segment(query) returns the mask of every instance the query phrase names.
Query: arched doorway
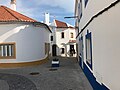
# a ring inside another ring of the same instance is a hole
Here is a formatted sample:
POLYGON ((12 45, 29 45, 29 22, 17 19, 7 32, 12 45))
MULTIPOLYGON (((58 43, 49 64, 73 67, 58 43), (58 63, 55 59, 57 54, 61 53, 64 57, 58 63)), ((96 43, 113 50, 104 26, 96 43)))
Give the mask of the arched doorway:
POLYGON ((52 46, 52 56, 56 56, 57 55, 56 50, 57 46, 58 45, 54 44, 52 46))

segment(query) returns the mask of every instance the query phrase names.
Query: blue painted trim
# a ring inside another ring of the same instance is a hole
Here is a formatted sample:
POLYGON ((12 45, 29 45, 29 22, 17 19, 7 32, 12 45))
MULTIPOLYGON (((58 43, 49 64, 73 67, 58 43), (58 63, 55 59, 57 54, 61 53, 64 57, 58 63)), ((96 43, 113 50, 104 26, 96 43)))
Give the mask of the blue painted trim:
POLYGON ((84 68, 82 69, 88 79, 90 83, 93 88, 93 90, 109 90, 103 83, 102 85, 97 82, 95 77, 94 76, 92 72, 91 74, 91 72, 88 67, 87 67, 85 63, 82 64, 84 64, 84 68))
MULTIPOLYGON (((83 57, 82 59, 83 55, 83 51, 81 52, 80 53, 79 57, 80 61, 79 59, 79 64, 82 68, 83 57)), ((79 39, 80 43, 81 41, 82 48, 83 50, 83 37, 82 35, 79 39)))
POLYGON ((79 55, 79 64, 81 68, 82 66, 82 59, 79 55))
MULTIPOLYGON (((91 31, 90 33, 88 29, 87 32, 86 37, 86 41, 88 38, 90 41, 90 54, 91 62, 90 60, 91 64, 87 61, 86 62, 91 69, 92 71, 92 38, 91 31)), ((86 42, 86 60, 87 58, 87 40, 86 42)))
POLYGON ((88 2, 88 0, 84 0, 85 2, 85 8, 88 2))
POLYGON ((91 69, 93 69, 92 66, 93 66, 92 63, 92 34, 90 32, 90 47, 91 59, 91 69))

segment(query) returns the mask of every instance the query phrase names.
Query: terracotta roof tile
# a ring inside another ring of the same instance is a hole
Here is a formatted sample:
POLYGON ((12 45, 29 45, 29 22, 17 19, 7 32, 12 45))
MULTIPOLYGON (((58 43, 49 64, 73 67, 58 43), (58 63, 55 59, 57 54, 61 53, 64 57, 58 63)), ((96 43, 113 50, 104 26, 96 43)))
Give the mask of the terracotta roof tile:
POLYGON ((64 22, 60 22, 62 21, 55 20, 56 26, 56 27, 63 28, 67 28, 68 27, 66 23, 64 22))
POLYGON ((11 9, 4 6, 0 6, 0 21, 3 22, 15 21, 22 22, 37 22, 37 21, 24 15, 17 12, 11 9))

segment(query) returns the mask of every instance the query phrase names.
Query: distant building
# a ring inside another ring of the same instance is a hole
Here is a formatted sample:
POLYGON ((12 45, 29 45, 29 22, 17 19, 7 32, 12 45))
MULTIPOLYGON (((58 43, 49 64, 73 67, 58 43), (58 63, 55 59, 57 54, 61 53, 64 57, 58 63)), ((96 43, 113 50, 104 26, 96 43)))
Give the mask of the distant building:
POLYGON ((59 56, 68 57, 72 57, 70 56, 76 57, 76 35, 75 28, 71 26, 70 26, 66 23, 58 20, 54 20, 53 24, 52 22, 50 26, 50 27, 52 31, 51 38, 51 46, 52 46, 51 48, 52 52, 52 56, 59 56))
POLYGON ((120 84, 119 86, 120 76, 120 39, 119 41, 120 35, 120 11, 119 13, 120 7, 120 0, 76 0, 75 7, 75 16, 77 16, 76 21, 76 27, 78 27, 77 35, 78 53, 79 56, 78 59, 79 62, 81 67, 86 75, 92 86, 94 90, 120 90, 120 84))
MULTIPOLYGON (((49 54, 50 45, 49 40, 50 32, 51 32, 48 26, 47 25, 30 18, 26 16, 15 11, 14 9, 16 9, 14 6, 14 4, 12 9, 11 9, 4 6, 0 6, 0 67, 8 67, 21 66, 32 65, 41 63, 40 61, 46 60, 49 54)), ((11 4, 13 4, 15 3, 11 2, 11 4)), ((15 1, 16 0, 12 0, 10 1, 15 1)))

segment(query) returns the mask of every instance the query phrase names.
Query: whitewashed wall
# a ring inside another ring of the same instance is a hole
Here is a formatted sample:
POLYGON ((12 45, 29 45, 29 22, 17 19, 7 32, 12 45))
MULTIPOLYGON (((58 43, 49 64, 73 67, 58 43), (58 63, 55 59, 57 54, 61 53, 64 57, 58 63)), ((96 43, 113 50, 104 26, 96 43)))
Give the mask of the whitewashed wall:
MULTIPOLYGON (((69 58, 70 53, 69 49, 70 51, 70 45, 74 45, 75 52, 76 50, 76 43, 69 43, 69 40, 76 40, 76 34, 74 29, 69 28, 65 29, 67 28, 58 28, 56 31, 56 43, 59 48, 57 51, 57 54, 62 56, 66 56, 66 54, 69 58), (65 54, 61 54, 61 48, 65 48, 65 54), (71 31, 74 35, 74 38, 70 38, 70 35, 71 31), (62 40, 61 36, 61 33, 64 32, 64 37, 62 40)), ((75 56, 76 56, 76 55, 75 54, 75 56)))
POLYGON ((105 1, 97 0, 88 0, 88 2, 86 6, 86 9, 85 7, 84 0, 82 0, 82 16, 83 16, 80 22, 81 22, 80 27, 81 28, 83 28, 85 25, 90 19, 90 18, 102 10, 108 6, 112 3, 116 1, 117 0, 103 0, 105 1), (84 17, 85 17, 85 18, 84 19, 84 17))
POLYGON ((16 44, 16 59, 11 59, 7 60, 7 59, 0 60, 0 63, 4 63, 19 62, 28 62, 36 60, 40 60, 44 58, 45 58, 45 42, 49 42, 49 31, 47 30, 43 27, 36 27, 31 24, 26 25, 24 24, 1 24, 0 27, 0 43, 9 42, 15 42, 16 44))
MULTIPOLYGON (((102 14, 102 15, 99 16, 91 22, 82 34, 83 34, 84 38, 84 46, 85 48, 85 36, 88 29, 91 33, 92 31, 92 49, 93 67, 93 71, 92 71, 94 75, 99 83, 102 83, 109 88, 111 89, 109 90, 120 90, 120 84, 119 86, 120 76, 119 78, 120 74, 120 39, 119 41, 120 35, 120 13, 119 11, 120 7, 120 3, 118 4, 102 14)), ((87 5, 86 8, 82 7, 84 8, 83 15, 82 20, 81 18, 80 28, 83 28, 85 25, 90 19, 93 16, 98 12, 100 11, 111 4, 111 3, 115 1, 116 0, 108 0, 104 1, 98 0, 89 0, 87 5)), ((85 61, 86 55, 86 49, 84 48, 84 61, 86 64, 86 59, 85 61)))

